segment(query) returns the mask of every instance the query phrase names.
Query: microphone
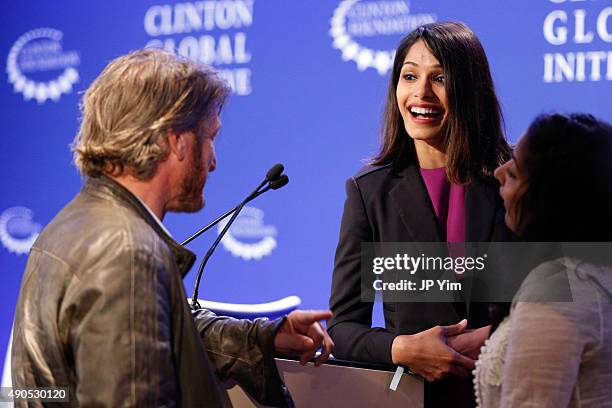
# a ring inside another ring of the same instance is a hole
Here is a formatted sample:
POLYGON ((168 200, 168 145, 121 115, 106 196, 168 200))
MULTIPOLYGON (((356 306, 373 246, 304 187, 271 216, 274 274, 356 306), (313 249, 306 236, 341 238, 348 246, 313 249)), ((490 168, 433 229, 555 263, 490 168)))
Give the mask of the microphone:
POLYGON ((289 179, 287 175, 282 175, 276 180, 272 181, 262 190, 257 193, 253 198, 253 199, 266 192, 270 190, 275 190, 279 189, 289 183, 289 179))
POLYGON ((198 297, 199 286, 205 265, 223 237, 226 233, 246 203, 254 199, 260 195, 271 189, 275 190, 281 188, 289 182, 288 176, 282 174, 284 166, 279 163, 273 166, 266 174, 265 178, 252 193, 247 196, 241 203, 186 240, 182 245, 190 242, 198 236, 231 214, 233 215, 218 236, 211 247, 206 254, 199 267, 190 307, 194 310, 201 308, 197 299, 198 297), (263 190, 261 188, 268 184, 263 190))
POLYGON ((284 175, 281 175, 279 179, 275 180, 270 183, 271 189, 273 189, 275 190, 280 188, 288 184, 289 180, 288 176, 283 174, 284 175))
MULTIPOLYGON (((247 197, 247 203, 251 201, 271 189, 276 190, 288 184, 289 180, 288 176, 283 174, 279 176, 277 174, 276 179, 268 177, 273 176, 278 172, 279 175, 284 169, 283 165, 279 163, 273 166, 266 175, 266 178, 271 180, 267 186, 252 197, 247 197), (280 167, 280 172, 276 169, 280 167), (276 170, 273 173, 272 170, 276 170)), ((192 241, 230 215, 238 209, 238 205, 234 207, 191 236, 181 243, 182 247, 188 244, 192 241)), ((261 184, 258 189, 262 186, 261 184)))
POLYGON ((276 180, 280 177, 284 170, 284 168, 283 164, 279 163, 278 163, 273 166, 270 169, 266 174, 266 180, 271 181, 276 180))

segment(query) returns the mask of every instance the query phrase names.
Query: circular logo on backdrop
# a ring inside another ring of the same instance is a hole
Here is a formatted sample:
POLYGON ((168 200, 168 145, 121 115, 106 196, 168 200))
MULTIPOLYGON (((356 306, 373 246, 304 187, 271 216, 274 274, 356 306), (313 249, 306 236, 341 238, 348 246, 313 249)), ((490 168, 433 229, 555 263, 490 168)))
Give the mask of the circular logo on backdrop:
POLYGON ((389 47, 390 37, 394 37, 393 42, 399 36, 405 35, 416 28, 424 24, 435 22, 437 18, 435 14, 427 13, 411 14, 410 3, 406 0, 378 1, 342 0, 335 10, 330 21, 331 27, 329 32, 333 40, 333 47, 341 50, 343 61, 352 61, 356 64, 359 71, 364 71, 369 68, 375 69, 380 75, 384 75, 392 68, 395 50, 389 47))
MULTIPOLYGON (((277 234, 277 230, 274 226, 264 225, 264 214, 263 210, 252 207, 245 206, 228 231, 221 241, 224 248, 234 256, 243 258, 245 260, 258 260, 265 256, 270 255, 277 244, 275 237, 277 234)), ((227 219, 219 223, 218 232, 220 233, 228 222, 227 219)))
POLYGON ((40 28, 29 31, 18 38, 11 48, 7 60, 7 72, 9 82, 13 85, 14 91, 22 94, 25 100, 35 99, 40 105, 49 100, 58 101, 61 95, 71 93, 74 84, 79 81, 79 74, 75 67, 79 65, 80 59, 78 52, 74 51, 63 51, 62 44, 63 32, 50 28, 40 28))
POLYGON ((12 207, 5 210, 0 216, 0 243, 11 252, 19 255, 23 254, 27 254, 38 236, 41 229, 41 225, 33 222, 33 213, 30 209, 23 207, 12 207))

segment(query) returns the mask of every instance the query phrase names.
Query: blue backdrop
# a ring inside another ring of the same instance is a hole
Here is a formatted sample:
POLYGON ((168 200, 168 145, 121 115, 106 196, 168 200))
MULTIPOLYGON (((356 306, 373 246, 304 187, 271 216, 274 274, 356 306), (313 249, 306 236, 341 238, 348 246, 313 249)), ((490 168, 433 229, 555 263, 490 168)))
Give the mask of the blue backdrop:
MULTIPOLYGON (((344 182, 376 149, 392 51, 402 36, 420 23, 457 19, 468 24, 478 34, 487 52, 505 117, 508 137, 514 142, 536 114, 547 111, 586 111, 612 122, 612 0, 519 0, 500 2, 481 0, 402 0, 382 1, 228 0, 187 2, 109 1, 65 1, 6 3, 0 16, 0 58, 7 70, 0 80, 1 121, 3 128, 0 153, 2 181, 0 200, 0 363, 5 352, 28 248, 37 234, 80 188, 81 180, 71 161, 69 146, 78 128, 80 95, 111 59, 145 45, 172 47, 189 57, 215 65, 234 87, 234 93, 222 114, 223 128, 217 143, 218 167, 206 186, 207 208, 195 215, 170 214, 164 222, 179 241, 235 204, 256 185, 272 163, 283 162, 291 181, 288 187, 255 200, 208 265, 201 289, 202 299, 246 303, 264 302, 295 294, 301 297, 305 308, 327 307, 334 253, 344 197, 344 182)), ((201 256, 213 240, 213 231, 189 246, 201 256)), ((190 294, 195 270, 185 280, 190 294)))

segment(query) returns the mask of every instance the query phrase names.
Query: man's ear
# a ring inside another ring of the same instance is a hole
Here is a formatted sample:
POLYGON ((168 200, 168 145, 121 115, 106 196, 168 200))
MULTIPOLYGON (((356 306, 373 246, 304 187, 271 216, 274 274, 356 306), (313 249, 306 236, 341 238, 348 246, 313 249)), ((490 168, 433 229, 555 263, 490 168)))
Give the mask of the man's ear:
POLYGON ((178 133, 171 130, 167 130, 167 141, 170 154, 174 155, 178 161, 184 160, 187 147, 186 142, 187 133, 178 133))

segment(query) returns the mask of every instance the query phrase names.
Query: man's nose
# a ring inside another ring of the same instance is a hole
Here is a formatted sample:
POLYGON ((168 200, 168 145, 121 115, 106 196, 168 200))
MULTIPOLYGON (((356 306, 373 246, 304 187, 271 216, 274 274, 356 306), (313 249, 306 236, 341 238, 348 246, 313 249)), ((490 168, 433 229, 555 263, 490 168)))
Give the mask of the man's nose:
POLYGON ((213 172, 216 168, 217 164, 216 155, 214 151, 213 151, 211 159, 209 165, 209 172, 213 172))

